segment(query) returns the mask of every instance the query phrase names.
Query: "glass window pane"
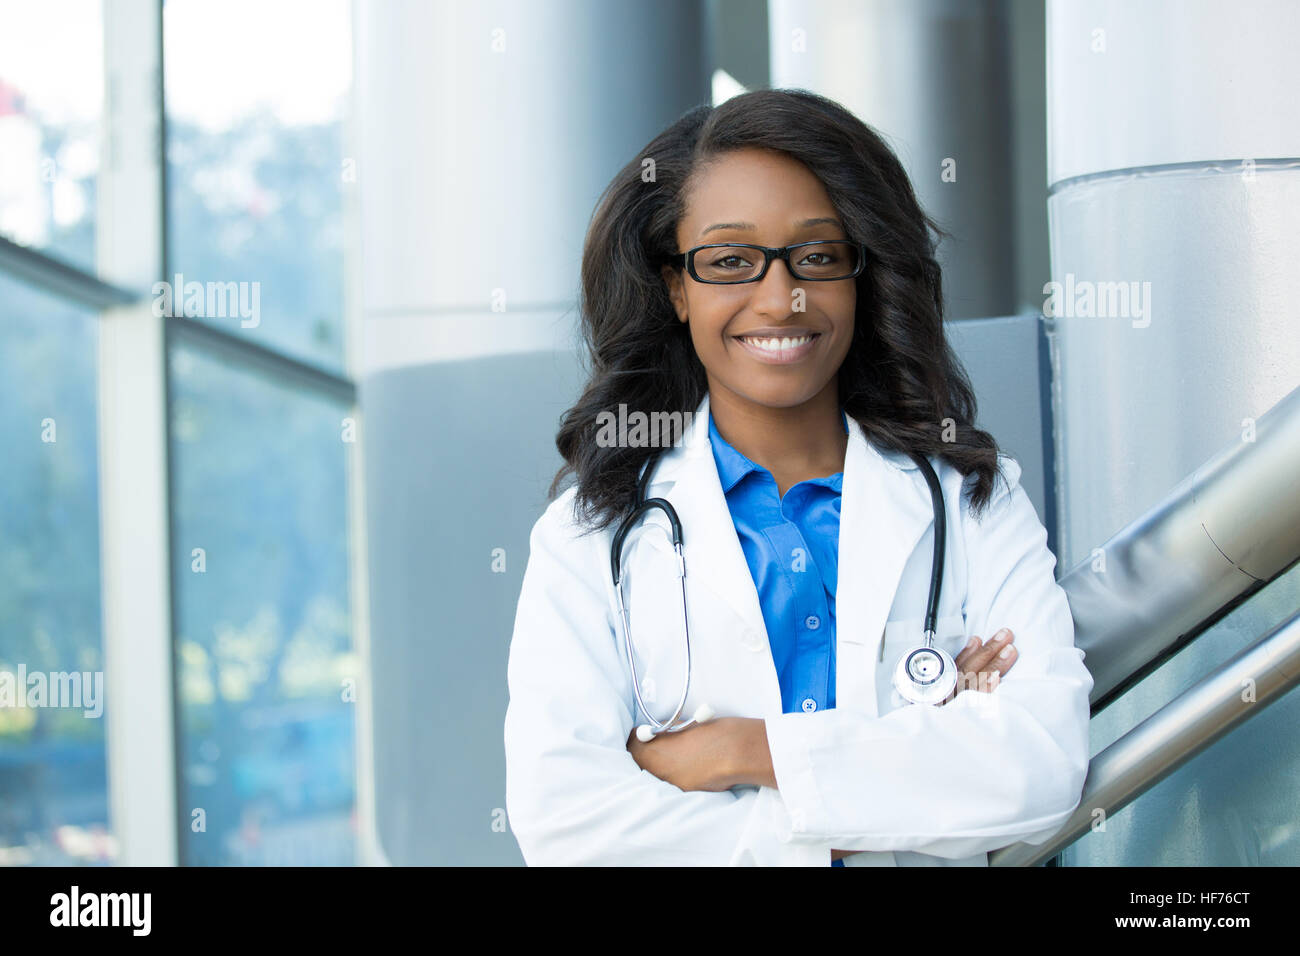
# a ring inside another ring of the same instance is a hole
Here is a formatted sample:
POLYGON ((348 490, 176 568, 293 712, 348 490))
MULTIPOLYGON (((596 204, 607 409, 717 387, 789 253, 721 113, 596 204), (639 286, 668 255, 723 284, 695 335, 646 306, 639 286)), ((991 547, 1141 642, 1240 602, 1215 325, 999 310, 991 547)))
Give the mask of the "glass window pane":
POLYGON ((168 0, 164 7, 165 92, 167 123, 169 258, 175 313, 182 312, 177 286, 197 282, 208 292, 217 284, 236 283, 243 297, 238 308, 221 308, 221 295, 188 298, 183 312, 332 370, 344 366, 342 199, 351 177, 343 155, 343 126, 351 76, 349 4, 345 0, 282 2, 203 2, 168 0))
POLYGON ((104 687, 100 601, 96 384, 97 314, 50 297, 0 274, 0 441, 4 464, 0 492, 0 865, 110 863, 116 852, 108 833, 104 687))
POLYGON ((93 272, 94 266, 96 182, 100 159, 100 125, 103 97, 102 0, 0 0, 0 235, 22 245, 38 249, 93 272))
POLYGON ((229 367, 199 351, 181 345, 172 352, 173 531, 180 768, 181 862, 188 865, 342 865, 354 863, 354 713, 356 662, 351 641, 347 519, 345 407, 229 367))

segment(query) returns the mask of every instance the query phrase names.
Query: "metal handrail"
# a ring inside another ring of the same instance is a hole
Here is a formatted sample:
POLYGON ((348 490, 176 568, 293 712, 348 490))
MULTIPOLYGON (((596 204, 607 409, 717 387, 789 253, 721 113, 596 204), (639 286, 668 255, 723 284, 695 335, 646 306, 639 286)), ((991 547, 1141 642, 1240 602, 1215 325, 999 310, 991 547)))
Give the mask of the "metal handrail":
POLYGON ((1047 841, 1038 845, 1019 843, 996 851, 990 855, 990 866, 1032 866, 1052 856, 1148 790, 1206 748, 1300 684, 1300 612, 1278 626, 1252 646, 1234 656, 1093 758, 1078 807, 1060 830, 1047 841))
POLYGON ((1300 495, 1297 491, 1297 470, 1300 465, 1300 391, 1298 387, 1257 420, 1253 441, 1237 441, 1223 449, 1174 488, 1164 500, 1122 530, 1060 579, 1075 621, 1076 642, 1095 681, 1091 696, 1094 714, 1300 559, 1300 495))
MULTIPOLYGON (((1074 618, 1076 639, 1095 682, 1090 698, 1096 713, 1300 559, 1300 494, 1296 493, 1296 468, 1300 460, 1300 390, 1295 389, 1255 422, 1254 440, 1228 445, 1173 489, 1163 501, 1123 529, 1061 579, 1074 618)), ((1298 614, 1222 665, 1092 759, 1079 806, 1060 830, 1043 844, 1015 844, 990 854, 990 865, 1036 865, 1075 841, 1100 819, 1119 810, 1225 734, 1300 683, 1300 618, 1298 614)))

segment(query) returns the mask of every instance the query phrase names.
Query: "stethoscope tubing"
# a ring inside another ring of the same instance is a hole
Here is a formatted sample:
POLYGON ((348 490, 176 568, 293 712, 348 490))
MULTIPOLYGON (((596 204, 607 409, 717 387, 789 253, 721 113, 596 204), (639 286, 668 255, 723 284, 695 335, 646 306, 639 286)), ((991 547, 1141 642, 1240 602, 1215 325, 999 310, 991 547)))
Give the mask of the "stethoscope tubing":
POLYGON ((932 647, 936 636, 938 611, 946 548, 946 509, 944 505, 941 485, 933 468, 925 456, 915 453, 908 454, 918 464, 927 482, 931 494, 934 519, 932 570, 924 627, 927 647, 932 647))
POLYGON ((689 691, 691 672, 691 651, 685 587, 685 566, 681 522, 672 504, 662 497, 642 500, 624 520, 616 533, 611 551, 612 572, 618 600, 618 607, 623 629, 625 647, 631 672, 633 689, 638 708, 650 722, 656 733, 672 728, 682 713, 689 691), (628 532, 644 513, 654 509, 662 510, 667 516, 672 529, 670 535, 676 558, 677 570, 682 597, 683 628, 685 647, 685 669, 682 693, 674 713, 662 723, 653 716, 643 702, 630 633, 630 623, 626 607, 620 570, 622 546, 628 532))
MULTIPOLYGON (((612 575, 637 707, 657 733, 673 729, 683 710, 689 693, 691 673, 691 650, 685 584, 685 570, 683 526, 675 509, 666 498, 645 498, 648 483, 661 451, 655 451, 649 458, 638 481, 637 503, 621 522, 612 539, 610 558, 612 575), (670 526, 668 533, 674 550, 681 589, 685 651, 685 669, 682 692, 675 711, 667 721, 659 721, 649 711, 642 698, 624 593, 621 569, 622 550, 627 536, 642 516, 652 510, 660 510, 666 515, 670 526)), ((946 547, 946 515, 940 482, 930 462, 919 453, 909 453, 924 475, 931 494, 934 517, 934 537, 931 578, 924 621, 925 648, 932 648, 936 637, 938 611, 946 547)))

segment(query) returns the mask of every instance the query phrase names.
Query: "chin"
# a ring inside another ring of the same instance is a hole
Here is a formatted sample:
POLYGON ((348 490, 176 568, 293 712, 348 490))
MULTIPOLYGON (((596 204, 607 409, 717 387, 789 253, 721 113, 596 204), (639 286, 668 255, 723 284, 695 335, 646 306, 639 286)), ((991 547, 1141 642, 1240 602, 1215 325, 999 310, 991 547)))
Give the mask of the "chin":
POLYGON ((770 408, 791 408, 799 406, 811 400, 820 392, 824 385, 819 386, 802 383, 782 383, 769 388, 756 387, 752 379, 739 388, 729 388, 737 395, 750 403, 770 408))

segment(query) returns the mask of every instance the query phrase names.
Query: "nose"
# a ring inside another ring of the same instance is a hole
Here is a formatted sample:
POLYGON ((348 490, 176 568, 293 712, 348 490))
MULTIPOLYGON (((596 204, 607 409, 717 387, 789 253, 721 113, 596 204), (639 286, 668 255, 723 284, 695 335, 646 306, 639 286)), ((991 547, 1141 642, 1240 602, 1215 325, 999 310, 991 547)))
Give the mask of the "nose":
POLYGON ((784 259, 774 258, 763 278, 753 284, 754 290, 751 304, 755 313, 768 314, 784 317, 791 313, 794 290, 800 287, 800 281, 790 270, 788 264, 784 259))

